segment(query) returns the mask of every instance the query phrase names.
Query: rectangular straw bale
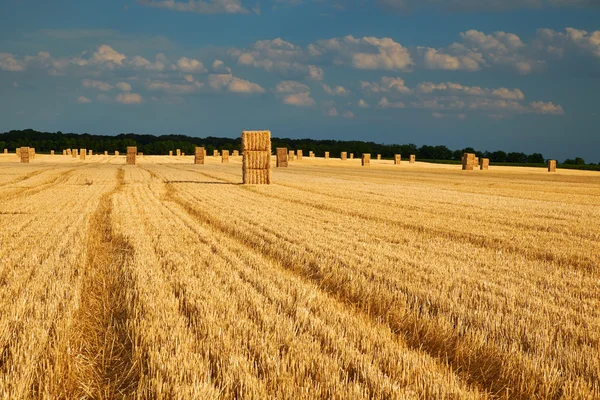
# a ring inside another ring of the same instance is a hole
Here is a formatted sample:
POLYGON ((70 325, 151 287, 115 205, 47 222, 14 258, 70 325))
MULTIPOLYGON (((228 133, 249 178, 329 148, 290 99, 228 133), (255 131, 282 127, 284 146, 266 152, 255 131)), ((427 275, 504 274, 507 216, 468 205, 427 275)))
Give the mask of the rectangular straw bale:
POLYGON ((194 163, 197 164, 204 164, 206 152, 204 147, 195 147, 195 154, 194 163))
POLYGON ((181 156, 185 156, 185 153, 183 152, 182 151, 181 156))
POLYGON ((481 158, 480 161, 480 170, 488 170, 489 168, 489 158, 481 158))
POLYGON ((276 148, 276 167, 288 167, 288 153, 287 148, 276 148))
POLYGON ((414 154, 411 154, 409 159, 409 163, 415 163, 416 157, 414 154))
POLYGON ((290 161, 294 161, 295 156, 295 152, 293 150, 289 150, 288 153, 288 159, 287 157, 288 162, 290 161))
POLYGON ((395 154, 394 157, 394 164, 397 165, 401 164, 401 154, 395 154))
POLYGON ((139 156, 143 156, 143 152, 138 152, 137 155, 139 156))
POLYGON ((6 147, 4 150, 4 154, 8 154, 8 150, 6 147))
POLYGON ((115 150, 114 154, 115 156, 119 156, 119 151, 117 151, 115 150))
POLYGON ((297 150, 296 153, 296 157, 298 161, 302 160, 303 154, 303 150, 297 150))
POLYGON ((462 157, 462 169, 465 170, 473 170, 475 165, 475 154, 471 153, 464 153, 462 157))
POLYGON ((20 159, 21 163, 29 163, 30 159, 30 151, 29 147, 21 147, 20 150, 20 159))
POLYGON ((324 152, 324 159, 329 159, 329 152, 327 151, 328 152, 324 152))
POLYGON ((127 149, 126 164, 129 165, 135 165, 136 163, 136 159, 137 147, 135 146, 128 146, 127 149))
POLYGON ((179 156, 181 155, 181 150, 180 149, 176 149, 176 155, 179 156))
POLYGON ((314 158, 315 156, 313 151, 309 151, 309 158, 314 158))
POLYGON ((370 153, 363 153, 361 162, 362 166, 370 166, 370 161, 371 157, 370 153))
POLYGON ((346 161, 347 159, 347 152, 341 152, 340 156, 341 160, 346 161))
POLYGON ((239 156, 239 151, 237 150, 233 150, 232 155, 232 156, 237 157, 239 156))
POLYGON ((242 141, 243 161, 242 165, 243 179, 244 184, 271 184, 271 135, 270 131, 242 131, 242 141))
POLYGON ((377 154, 377 160, 381 160, 381 154, 377 154))
POLYGON ((86 153, 86 149, 80 149, 79 152, 80 158, 81 160, 85 160, 87 152, 86 153))
POLYGON ((104 155, 107 156, 108 156, 108 151, 104 151, 104 155))
POLYGON ((222 150, 222 163, 228 163, 229 161, 229 151, 227 150, 222 150))
POLYGON ((214 150, 213 153, 213 157, 217 158, 218 156, 219 158, 219 152, 218 150, 214 150))
POLYGON ((93 155, 93 151, 92 150, 88 150, 88 155, 91 156, 93 155))
POLYGON ((349 157, 350 155, 350 159, 354 159, 354 153, 350 153, 349 157))
POLYGON ((169 156, 173 156, 173 152, 171 149, 169 152, 169 156))
POLYGON ((63 156, 67 155, 67 151, 65 150, 61 151, 63 152, 63 156))
POLYGON ((548 172, 556 172, 556 166, 557 164, 556 160, 548 160, 548 172))
POLYGON ((53 151, 55 150, 51 150, 50 153, 51 156, 53 156, 55 152, 53 151))

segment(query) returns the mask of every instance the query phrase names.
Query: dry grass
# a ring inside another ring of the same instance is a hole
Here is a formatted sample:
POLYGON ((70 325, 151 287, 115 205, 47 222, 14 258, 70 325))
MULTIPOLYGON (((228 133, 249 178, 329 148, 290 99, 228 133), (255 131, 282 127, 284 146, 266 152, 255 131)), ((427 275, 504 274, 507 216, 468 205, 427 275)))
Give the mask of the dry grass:
POLYGON ((95 156, 90 164, 40 154, 34 163, 23 166, 13 154, 0 154, 0 327, 0 392, 3 398, 135 398, 139 399, 254 398, 418 399, 533 398, 595 399, 600 397, 600 285, 600 176, 593 172, 497 167, 484 174, 463 174, 456 167, 419 163, 410 168, 395 168, 392 159, 379 162, 361 169, 359 160, 307 160, 296 168, 274 170, 276 181, 270 186, 240 186, 240 160, 224 164, 211 158, 201 170, 177 158, 147 156, 138 168, 123 168, 123 158, 95 156))

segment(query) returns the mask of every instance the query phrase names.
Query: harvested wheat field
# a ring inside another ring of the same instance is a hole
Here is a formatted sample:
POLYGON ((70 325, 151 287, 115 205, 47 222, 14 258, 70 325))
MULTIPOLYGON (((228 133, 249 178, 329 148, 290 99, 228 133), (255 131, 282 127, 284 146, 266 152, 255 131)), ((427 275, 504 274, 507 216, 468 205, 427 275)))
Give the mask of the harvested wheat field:
POLYGON ((194 165, 194 156, 145 156, 126 166, 124 156, 93 155, 84 159, 39 154, 25 165, 14 154, 0 155, 0 393, 3 398, 282 399, 332 398, 337 399, 407 399, 550 398, 587 399, 600 398, 600 173, 491 166, 489 170, 462 171, 459 166, 372 160, 370 168, 361 168, 361 159, 305 158, 286 168, 272 169, 272 185, 242 185, 242 156, 231 156, 228 164, 209 156, 203 165, 194 165))

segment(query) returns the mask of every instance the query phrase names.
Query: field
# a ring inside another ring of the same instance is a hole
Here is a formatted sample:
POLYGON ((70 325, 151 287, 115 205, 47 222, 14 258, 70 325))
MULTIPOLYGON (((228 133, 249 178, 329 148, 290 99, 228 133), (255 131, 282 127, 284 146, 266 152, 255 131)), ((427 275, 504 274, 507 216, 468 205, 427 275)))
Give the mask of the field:
POLYGON ((600 173, 562 170, 552 174, 538 168, 490 167, 489 171, 460 171, 460 166, 371 160, 371 167, 360 167, 360 160, 304 159, 273 171, 273 185, 241 185, 241 157, 231 157, 227 165, 208 155, 205 165, 193 165, 193 157, 138 156, 138 166, 125 166, 125 156, 88 156, 85 161, 67 156, 36 155, 30 164, 20 164, 14 154, 0 155, 0 396, 9 399, 44 398, 136 398, 357 399, 600 398, 600 173))

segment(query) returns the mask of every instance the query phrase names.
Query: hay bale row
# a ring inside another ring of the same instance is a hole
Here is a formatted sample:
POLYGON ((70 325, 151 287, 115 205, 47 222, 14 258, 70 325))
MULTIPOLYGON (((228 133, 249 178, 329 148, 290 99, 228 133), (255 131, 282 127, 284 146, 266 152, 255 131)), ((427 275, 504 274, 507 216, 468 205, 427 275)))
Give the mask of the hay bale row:
POLYGON ((361 162, 362 166, 370 166, 370 163, 371 157, 370 153, 363 153, 362 156, 361 162))
POLYGON ((271 171, 270 167, 271 159, 271 135, 270 131, 242 131, 243 171, 243 184, 271 184, 271 171))
POLYGON ((276 148, 276 167, 288 167, 288 155, 287 148, 276 148))
POLYGON ((237 150, 233 150, 232 155, 232 156, 236 157, 239 156, 239 151, 237 150))
POLYGON ((133 146, 128 146, 127 149, 126 164, 129 165, 135 165, 136 163, 136 159, 137 147, 133 146))
POLYGON ((472 153, 464 153, 461 160, 462 166, 462 170, 473 170, 475 165, 477 165, 476 162, 476 155, 472 153))

